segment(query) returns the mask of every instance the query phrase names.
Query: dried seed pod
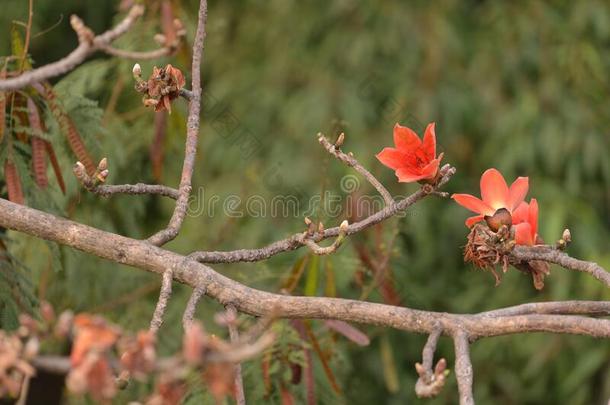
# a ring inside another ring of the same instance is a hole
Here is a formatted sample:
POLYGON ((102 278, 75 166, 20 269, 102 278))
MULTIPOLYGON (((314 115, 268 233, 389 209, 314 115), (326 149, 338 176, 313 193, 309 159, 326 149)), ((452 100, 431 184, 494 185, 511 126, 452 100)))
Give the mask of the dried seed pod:
POLYGON ((21 180, 19 174, 15 165, 11 160, 7 159, 5 160, 4 169, 5 181, 7 186, 8 192, 8 197, 10 201, 19 204, 24 204, 24 197, 21 180))

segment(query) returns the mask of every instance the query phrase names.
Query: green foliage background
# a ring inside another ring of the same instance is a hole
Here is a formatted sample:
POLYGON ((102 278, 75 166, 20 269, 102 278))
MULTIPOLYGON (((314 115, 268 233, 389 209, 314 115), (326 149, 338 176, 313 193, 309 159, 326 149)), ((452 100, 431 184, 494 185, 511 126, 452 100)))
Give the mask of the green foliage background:
MULTIPOLYGON (((325 155, 314 137, 317 132, 348 135, 344 146, 398 195, 413 192, 417 186, 396 183, 393 173, 378 163, 373 155, 390 143, 395 121, 421 132, 428 122, 436 121, 439 148, 458 170, 446 190, 478 194, 479 175, 488 167, 497 167, 510 181, 517 176, 530 176, 530 196, 539 199, 541 237, 553 242, 567 226, 575 239, 569 253, 610 267, 610 146, 608 97, 610 62, 610 5, 602 0, 541 2, 451 1, 307 1, 279 0, 211 1, 203 67, 205 102, 194 188, 205 202, 212 196, 262 196, 268 203, 276 194, 296 195, 302 202, 326 190, 343 196, 339 180, 352 171, 325 155)), ((451 201, 429 198, 413 207, 404 218, 391 220, 381 229, 386 244, 397 230, 390 267, 403 304, 418 309, 453 312, 476 312, 525 302, 570 299, 609 300, 610 293, 589 277, 554 268, 543 291, 535 291, 529 278, 512 269, 495 288, 493 278, 462 263, 461 249, 467 232, 463 222, 468 213, 451 201)), ((610 344, 590 338, 536 334, 486 339, 472 346, 476 400, 482 404, 603 404, 610 398, 610 344)), ((140 96, 131 89, 131 62, 97 56, 61 80, 57 87, 97 158, 109 156, 112 183, 153 182, 148 150, 153 134, 153 114, 141 106, 140 96), (113 91, 119 97, 110 109, 113 91)), ((11 232, 11 253, 26 265, 37 296, 50 300, 56 307, 99 312, 130 330, 147 327, 156 299, 159 278, 11 232)), ((455 404, 457 393, 454 377, 436 400, 416 400, 413 390, 416 377, 413 364, 420 359, 425 337, 371 327, 362 327, 373 340, 368 349, 330 338, 317 322, 312 323, 332 355, 331 363, 344 393, 335 395, 318 362, 315 367, 319 403, 455 404)), ((105 200, 83 193, 69 174, 73 159, 66 151, 60 156, 70 192, 64 197, 55 189, 44 195, 32 185, 27 188, 28 203, 100 228, 142 239, 167 223, 173 204, 163 199, 122 196, 105 200)), ((189 216, 179 238, 167 246, 179 252, 260 246, 302 229, 302 218, 226 217, 218 206, 214 215, 189 216)), ((74 11, 98 32, 111 25, 118 5, 113 1, 39 0, 35 2, 34 33, 42 31, 64 16, 56 28, 32 40, 32 56, 37 66, 66 55, 76 43, 66 17, 74 11)), ((307 254, 303 249, 262 263, 215 266, 219 270, 254 287, 275 291, 296 260, 307 254)), ((178 101, 170 118, 163 181, 177 186, 183 152, 185 103, 178 101)), ((360 293, 352 278, 362 267, 350 240, 332 260, 338 296, 357 299, 360 293)), ((168 353, 180 346, 180 316, 190 291, 178 286, 160 336, 161 351, 168 353)), ((26 18, 27 1, 7 0, 0 20, 0 55, 10 55, 10 20, 26 18)), ((125 49, 152 49, 157 16, 149 14, 139 28, 118 42, 125 49)), ((246 392, 254 404, 264 401, 259 361, 246 365, 246 392)), ((142 63, 144 72, 169 61, 188 73, 189 51, 180 52, 175 58, 142 63)), ((181 15, 192 39, 196 6, 194 1, 181 1, 181 15)), ((204 299, 197 314, 212 327, 211 315, 221 308, 204 299)), ((443 339, 438 354, 453 364, 452 342, 443 339)), ((320 276, 312 291, 322 296, 329 281, 320 276)), ((116 401, 123 403, 147 389, 137 386, 116 401)), ((198 403, 205 394, 196 388, 186 403, 198 403)), ((64 140, 53 126, 49 134, 59 146, 64 140)), ((356 240, 372 245, 374 230, 356 240)), ((295 395, 303 398, 303 386, 294 386, 295 395)), ((328 226, 342 218, 323 218, 328 226)), ((363 181, 360 191, 373 193, 363 181)), ((368 299, 381 302, 378 292, 368 299)), ((295 292, 305 293, 303 281, 295 292)))

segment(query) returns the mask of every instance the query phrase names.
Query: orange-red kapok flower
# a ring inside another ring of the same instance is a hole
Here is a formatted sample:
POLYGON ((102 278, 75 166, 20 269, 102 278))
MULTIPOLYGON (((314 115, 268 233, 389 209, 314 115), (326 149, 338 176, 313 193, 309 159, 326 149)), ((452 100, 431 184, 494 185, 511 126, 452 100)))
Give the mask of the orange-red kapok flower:
POLYGON ((399 182, 410 182, 423 181, 433 183, 437 178, 439 170, 439 165, 443 155, 442 153, 436 158, 436 146, 435 123, 431 123, 427 126, 422 141, 414 131, 409 128, 396 124, 393 133, 395 148, 386 147, 379 153, 376 156, 381 163, 394 170, 399 182))
POLYGON ((505 209, 512 215, 523 201, 528 191, 529 182, 528 177, 519 177, 513 182, 509 188, 503 176, 498 170, 492 168, 485 171, 480 179, 481 199, 469 194, 453 194, 452 197, 457 203, 479 215, 471 217, 466 220, 466 225, 469 227, 482 220, 486 217, 492 217, 498 210, 505 209))
POLYGON ((533 245, 539 243, 540 238, 537 233, 538 225, 538 205, 537 200, 532 198, 529 203, 523 202, 517 207, 513 213, 512 218, 513 226, 515 230, 515 242, 520 245, 533 245))

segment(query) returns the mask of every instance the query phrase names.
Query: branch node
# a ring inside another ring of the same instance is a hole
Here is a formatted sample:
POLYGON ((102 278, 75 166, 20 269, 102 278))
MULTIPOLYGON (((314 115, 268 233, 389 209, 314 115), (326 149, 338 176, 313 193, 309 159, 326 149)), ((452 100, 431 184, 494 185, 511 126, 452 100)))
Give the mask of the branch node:
MULTIPOLYGON (((340 247, 344 240, 346 236, 349 229, 349 224, 347 220, 344 220, 339 227, 339 234, 330 246, 324 247, 320 246, 313 237, 313 233, 310 233, 310 230, 315 230, 315 226, 311 222, 309 230, 305 232, 302 236, 302 243, 310 248, 314 254, 319 255, 328 255, 334 253, 340 247)), ((321 237, 315 238, 319 241, 323 235, 323 233, 320 233, 317 235, 321 237)))
POLYGON ((73 29, 76 33, 78 38, 79 43, 85 43, 92 46, 95 35, 92 30, 87 27, 82 20, 76 15, 71 15, 70 19, 70 23, 73 29))

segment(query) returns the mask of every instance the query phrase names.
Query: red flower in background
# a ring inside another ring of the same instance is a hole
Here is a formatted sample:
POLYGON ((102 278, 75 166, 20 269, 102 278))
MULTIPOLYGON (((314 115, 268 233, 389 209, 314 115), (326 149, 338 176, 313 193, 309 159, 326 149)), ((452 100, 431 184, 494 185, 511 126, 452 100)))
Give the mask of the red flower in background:
POLYGON ((443 155, 442 153, 436 158, 436 146, 435 123, 431 123, 427 126, 422 141, 414 131, 409 128, 396 124, 393 133, 395 148, 386 147, 376 156, 381 163, 394 170, 399 182, 412 182, 426 180, 434 181, 438 175, 439 165, 443 155))
POLYGON ((466 220, 466 225, 469 227, 482 220, 487 216, 491 217, 499 210, 503 208, 507 210, 512 215, 515 210, 523 203, 528 190, 529 182, 528 177, 519 177, 513 182, 509 188, 504 178, 500 172, 494 168, 490 168, 483 173, 480 182, 481 195, 482 199, 476 197, 469 194, 453 194, 452 197, 457 203, 479 215, 471 217, 466 220))
POLYGON ((515 242, 520 245, 533 245, 538 243, 539 238, 537 233, 538 225, 538 204, 536 199, 531 199, 530 203, 522 202, 514 211, 512 215, 512 220, 515 231, 515 242))

